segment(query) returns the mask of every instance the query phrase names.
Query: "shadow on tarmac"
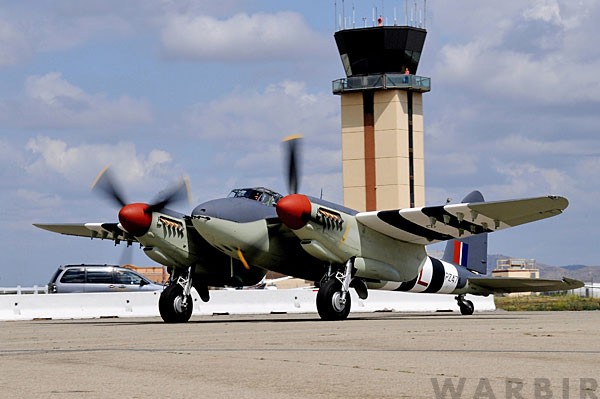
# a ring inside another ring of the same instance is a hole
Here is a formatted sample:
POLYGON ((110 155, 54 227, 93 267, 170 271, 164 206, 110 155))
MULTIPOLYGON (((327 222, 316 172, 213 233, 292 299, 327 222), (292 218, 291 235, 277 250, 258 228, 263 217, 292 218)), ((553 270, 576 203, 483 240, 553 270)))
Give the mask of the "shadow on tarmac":
MULTIPOLYGON (((404 321, 435 319, 462 323, 466 321, 489 320, 519 320, 528 319, 527 315, 522 314, 516 315, 509 315, 505 313, 486 313, 467 316, 451 313, 403 313, 381 312, 381 313, 359 314, 352 314, 344 321, 326 321, 320 320, 317 314, 287 314, 253 315, 238 315, 220 314, 201 316, 194 316, 186 323, 172 325, 218 324, 227 323, 247 323, 251 324, 262 323, 336 323, 348 323, 366 321, 376 322, 393 320, 404 321)), ((151 319, 145 318, 138 320, 134 318, 115 318, 63 320, 36 320, 40 323, 48 322, 57 325, 66 325, 81 324, 105 326, 110 325, 120 326, 143 325, 168 325, 159 316, 151 319)))

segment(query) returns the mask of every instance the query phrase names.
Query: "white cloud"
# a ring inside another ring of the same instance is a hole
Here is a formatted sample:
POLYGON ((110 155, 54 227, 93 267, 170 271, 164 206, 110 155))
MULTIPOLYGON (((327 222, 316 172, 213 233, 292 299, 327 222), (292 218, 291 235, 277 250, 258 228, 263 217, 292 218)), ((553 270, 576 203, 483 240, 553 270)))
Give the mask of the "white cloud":
POLYGON ((536 20, 541 20, 545 22, 550 22, 554 23, 558 25, 561 24, 560 8, 558 2, 554 0, 537 0, 527 9, 523 12, 523 16, 527 19, 536 20))
POLYGON ((530 156, 565 155, 599 155, 600 151, 598 147, 598 141, 590 140, 571 140, 567 139, 557 140, 544 140, 516 135, 511 135, 499 139, 494 147, 500 148, 507 153, 511 153, 517 156, 530 156))
POLYGON ((71 84, 63 78, 61 74, 57 72, 54 72, 41 76, 36 75, 28 77, 25 83, 25 91, 28 97, 46 105, 55 107, 59 107, 68 102, 77 103, 85 103, 87 95, 81 89, 71 84))
POLYGON ((209 145, 220 149, 211 154, 212 159, 206 158, 206 162, 213 165, 221 176, 236 176, 228 181, 228 187, 244 185, 264 185, 282 192, 286 192, 284 172, 284 148, 281 143, 282 139, 291 134, 301 134, 304 138, 301 147, 302 191, 317 196, 323 187, 327 197, 341 200, 341 168, 339 99, 327 92, 310 92, 303 82, 283 81, 266 87, 262 90, 250 89, 236 90, 210 102, 197 104, 187 111, 188 129, 209 145))
MULTIPOLYGON (((597 22, 600 15, 600 3, 586 0, 576 2, 547 0, 524 2, 510 1, 492 2, 432 2, 434 25, 430 25, 423 61, 423 75, 431 74, 434 84, 432 92, 425 95, 426 175, 428 205, 438 203, 449 195, 458 201, 471 189, 480 189, 488 200, 515 198, 551 194, 564 195, 572 202, 565 216, 585 225, 585 214, 597 212, 600 199, 597 158, 600 148, 596 127, 600 121, 597 111, 600 100, 600 82, 596 76, 600 66, 600 47, 590 45, 598 34, 597 22)), ((570 223, 561 216, 562 223, 570 223)))
POLYGON ((9 66, 32 61, 36 54, 51 52, 60 52, 82 46, 94 40, 127 40, 150 32, 153 36, 157 30, 173 21, 165 22, 168 16, 177 15, 182 16, 187 13, 197 15, 201 13, 230 15, 240 8, 240 2, 236 0, 207 1, 131 0, 126 2, 114 0, 90 0, 86 1, 54 0, 55 1, 38 2, 34 5, 24 2, 4 2, 0 11, 0 67, 9 66))
MULTIPOLYGON (((594 38, 593 17, 598 8, 593 9, 591 5, 576 6, 570 2, 561 2, 550 0, 541 0, 533 3, 511 2, 493 5, 500 8, 487 29, 469 31, 464 36, 466 40, 456 40, 443 46, 436 61, 435 76, 450 85, 460 87, 491 98, 520 103, 529 102, 541 104, 570 104, 585 101, 600 102, 600 84, 596 83, 597 71, 600 67, 600 55, 596 49, 586 50, 590 46, 572 45, 594 38)), ((467 20, 477 17, 473 14, 465 14, 462 19, 466 19, 465 26, 479 26, 467 20)))
POLYGON ((518 163, 514 162, 497 165, 495 170, 505 177, 505 184, 495 185, 491 191, 498 195, 506 198, 553 194, 560 194, 564 195, 575 191, 573 180, 565 171, 549 167, 542 167, 529 163, 518 163))
POLYGON ((153 119, 150 107, 145 101, 133 99, 128 96, 124 95, 116 99, 112 99, 101 93, 90 94, 66 80, 60 72, 52 72, 44 75, 35 75, 27 77, 24 88, 25 98, 15 101, 5 101, 0 103, 0 119, 6 124, 15 126, 65 128, 78 127, 107 128, 150 123, 153 119))
POLYGON ((25 148, 34 156, 25 169, 34 178, 43 180, 45 177, 57 174, 68 181, 82 185, 89 185, 100 170, 109 163, 114 173, 122 183, 138 188, 151 186, 155 179, 172 179, 173 171, 178 169, 173 165, 171 153, 158 149, 153 149, 146 155, 138 153, 135 143, 121 142, 114 144, 84 144, 77 146, 71 146, 65 141, 44 136, 39 136, 29 140, 25 148))
POLYGON ((192 15, 178 14, 167 17, 161 36, 165 53, 170 56, 184 59, 235 62, 291 60, 300 59, 308 53, 320 52, 326 45, 327 41, 307 26, 302 15, 291 12, 281 12, 273 14, 259 13, 250 15, 241 13, 227 19, 222 20, 206 15, 192 15))
POLYGON ((87 1, 84 6, 70 2, 54 1, 48 6, 41 4, 36 7, 20 2, 5 5, 0 12, 0 67, 15 65, 29 61, 36 53, 59 51, 75 47, 94 37, 122 37, 130 35, 134 30, 133 21, 139 19, 139 8, 132 8, 130 17, 122 15, 115 11, 116 4, 100 6, 87 1))
POLYGON ((214 139, 225 138, 231 146, 245 146, 255 141, 276 141, 290 134, 300 133, 319 142, 331 142, 328 135, 337 140, 339 135, 339 100, 327 92, 310 93, 303 82, 285 81, 267 86, 263 92, 251 89, 234 91, 208 103, 195 104, 187 113, 187 119, 190 127, 199 137, 214 139))

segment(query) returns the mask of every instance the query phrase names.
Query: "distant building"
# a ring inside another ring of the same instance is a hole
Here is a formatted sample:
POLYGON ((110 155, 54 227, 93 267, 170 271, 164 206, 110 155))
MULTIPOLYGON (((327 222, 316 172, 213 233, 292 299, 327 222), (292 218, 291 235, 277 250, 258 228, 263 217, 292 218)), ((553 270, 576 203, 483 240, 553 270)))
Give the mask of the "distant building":
POLYGON ((139 267, 128 264, 122 266, 129 269, 130 269, 146 277, 152 281, 159 284, 163 284, 167 282, 169 278, 169 276, 166 270, 166 267, 162 266, 152 267, 139 267))
POLYGON ((266 288, 271 289, 288 289, 305 288, 313 286, 314 282, 301 279, 295 278, 282 274, 274 272, 269 271, 266 275, 266 280, 267 284, 266 288))
MULTIPOLYGON (((515 278, 529 278, 540 279, 540 273, 538 268, 536 268, 536 263, 535 259, 523 259, 503 258, 498 260, 497 258, 496 267, 492 272, 492 277, 515 278)), ((531 295, 531 292, 524 292, 522 293, 518 293, 506 294, 509 296, 518 296, 531 295)))
POLYGON ((531 278, 540 278, 540 274, 539 269, 536 268, 536 263, 535 259, 521 259, 506 258, 502 259, 497 259, 496 267, 492 272, 492 277, 508 277, 531 278))

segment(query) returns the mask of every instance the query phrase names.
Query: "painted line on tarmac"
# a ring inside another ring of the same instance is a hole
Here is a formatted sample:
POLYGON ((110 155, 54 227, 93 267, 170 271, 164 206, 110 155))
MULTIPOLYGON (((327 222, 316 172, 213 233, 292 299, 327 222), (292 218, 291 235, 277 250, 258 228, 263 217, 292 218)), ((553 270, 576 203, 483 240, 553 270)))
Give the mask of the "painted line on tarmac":
POLYGON ((127 352, 171 353, 234 352, 270 352, 274 353, 281 352, 340 352, 371 353, 483 353, 500 354, 504 353, 509 354, 533 354, 537 353, 548 354, 579 354, 600 355, 600 350, 563 350, 559 349, 547 350, 530 350, 526 349, 522 350, 516 349, 505 350, 483 349, 371 349, 355 349, 333 348, 196 348, 192 349, 180 348, 157 348, 153 349, 147 348, 89 348, 87 349, 0 349, 0 356, 20 354, 26 355, 35 354, 76 353, 127 352))

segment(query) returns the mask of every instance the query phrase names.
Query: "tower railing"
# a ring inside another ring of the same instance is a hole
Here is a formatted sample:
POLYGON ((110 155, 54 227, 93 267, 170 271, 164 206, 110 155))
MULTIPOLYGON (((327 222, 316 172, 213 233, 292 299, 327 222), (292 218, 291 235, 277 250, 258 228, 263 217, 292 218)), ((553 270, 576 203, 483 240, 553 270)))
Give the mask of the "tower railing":
POLYGON ((431 89, 431 78, 427 77, 397 73, 385 73, 383 74, 374 74, 337 79, 332 82, 332 88, 333 94, 341 94, 345 92, 357 91, 369 89, 402 89, 420 92, 429 92, 431 89))

